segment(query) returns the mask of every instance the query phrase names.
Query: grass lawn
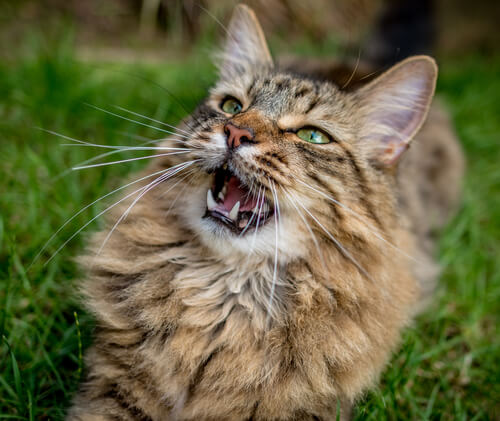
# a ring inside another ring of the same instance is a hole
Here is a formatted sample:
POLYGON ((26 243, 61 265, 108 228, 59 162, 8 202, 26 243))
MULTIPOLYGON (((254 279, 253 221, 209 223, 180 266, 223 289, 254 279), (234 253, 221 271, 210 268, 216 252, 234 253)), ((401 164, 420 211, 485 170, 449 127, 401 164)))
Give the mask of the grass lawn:
MULTIPOLYGON (((54 232, 80 208, 123 184, 123 177, 144 165, 145 160, 78 171, 64 171, 106 150, 83 147, 60 146, 65 140, 35 128, 40 127, 79 139, 109 145, 134 145, 166 135, 160 131, 119 118, 93 108, 88 103, 133 118, 114 106, 121 106, 159 120, 174 124, 196 105, 215 75, 204 52, 184 63, 130 64, 78 62, 71 54, 71 48, 62 43, 53 47, 35 48, 36 54, 0 62, 0 337, 0 418, 21 419, 61 419, 82 374, 82 351, 90 342, 92 321, 74 297, 80 274, 72 259, 83 249, 85 234, 76 237, 45 265, 48 260, 73 233, 105 207, 101 202, 83 212, 65 227, 30 268, 31 262, 54 232)), ((499 419, 500 413, 500 320, 500 58, 467 57, 442 63, 438 90, 450 107, 468 158, 468 170, 463 207, 442 238, 439 256, 444 269, 436 302, 404 335, 403 343, 385 372, 378 389, 369 393, 358 406, 357 419, 390 420, 412 419, 475 420, 499 419)), ((120 153, 111 156, 118 159, 141 155, 120 153)))

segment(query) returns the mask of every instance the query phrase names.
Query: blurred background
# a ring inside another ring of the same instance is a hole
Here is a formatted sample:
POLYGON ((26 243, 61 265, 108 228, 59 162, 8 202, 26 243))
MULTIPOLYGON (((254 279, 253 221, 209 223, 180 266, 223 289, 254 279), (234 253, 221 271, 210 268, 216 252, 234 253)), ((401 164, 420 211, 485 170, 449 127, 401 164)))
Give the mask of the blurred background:
MULTIPOLYGON (((193 45, 221 29, 217 21, 226 22, 236 1, 232 0, 20 0, 13 1, 2 0, 0 6, 2 11, 0 32, 3 43, 2 55, 9 55, 26 32, 35 29, 58 36, 62 25, 65 31, 71 28, 79 53, 93 57, 101 54, 107 57, 128 57, 132 54, 142 57, 146 55, 165 57, 174 52, 187 54, 193 45)), ((500 32, 497 26, 500 15, 500 2, 492 0, 317 0, 307 2, 299 0, 248 0, 247 4, 254 8, 267 34, 284 39, 290 44, 306 38, 321 43, 334 38, 343 45, 357 48, 367 42, 367 38, 373 37, 380 25, 391 27, 392 32, 399 30, 401 35, 408 24, 418 27, 418 31, 433 39, 433 46, 437 54, 461 55, 468 52, 495 53, 500 46, 500 32)))
MULTIPOLYGON (((0 419, 33 420, 60 420, 85 372, 83 354, 91 339, 93 320, 76 296, 81 275, 74 258, 81 253, 88 234, 102 225, 101 213, 121 195, 108 193, 126 183, 132 173, 148 164, 147 152, 105 149, 110 146, 137 146, 166 136, 164 123, 174 125, 195 108, 217 76, 211 58, 225 36, 224 30, 236 1, 223 0, 0 0, 0 419), (75 139, 102 146, 75 146, 75 139), (71 169, 84 164, 100 166, 79 170, 71 169)), ((312 57, 349 63, 346 75, 360 62, 359 71, 366 63, 377 73, 410 54, 434 54, 440 67, 437 94, 448 109, 467 156, 468 166, 462 207, 441 238, 439 257, 443 269, 435 303, 404 334, 402 345, 385 371, 379 388, 371 392, 358 405, 355 420, 500 420, 500 165, 500 0, 248 0, 260 19, 274 55, 307 57, 302 64, 313 63, 312 57)))

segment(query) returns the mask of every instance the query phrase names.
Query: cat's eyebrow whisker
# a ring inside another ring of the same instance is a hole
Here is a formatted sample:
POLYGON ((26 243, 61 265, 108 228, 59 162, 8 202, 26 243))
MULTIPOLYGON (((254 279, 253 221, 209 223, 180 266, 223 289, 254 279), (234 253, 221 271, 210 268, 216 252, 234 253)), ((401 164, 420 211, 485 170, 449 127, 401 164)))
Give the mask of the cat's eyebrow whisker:
POLYGON ((131 204, 123 213, 113 226, 109 233, 107 235, 97 252, 96 255, 99 255, 107 242, 117 227, 128 215, 137 202, 146 194, 155 187, 177 174, 194 163, 194 161, 189 161, 182 166, 169 173, 163 174, 159 177, 147 185, 142 188, 143 191, 135 198, 131 204))
POLYGON ((200 8, 210 17, 222 28, 228 37, 232 38, 233 42, 234 42, 238 45, 238 41, 224 24, 214 15, 208 10, 198 3, 198 7, 200 8))
POLYGON ((273 197, 274 207, 275 233, 275 252, 274 259, 273 276, 267 312, 266 326, 270 326, 269 325, 275 290, 277 280, 278 262, 279 233, 280 229, 279 230, 280 211, 278 199, 274 182, 268 178, 268 181, 270 185, 273 197))
POLYGON ((296 203, 298 200, 293 194, 284 189, 283 190, 293 207, 296 209, 297 213, 304 223, 305 226, 308 230, 314 243, 316 248, 324 270, 327 272, 326 265, 324 259, 324 257, 316 237, 310 225, 307 221, 305 217, 298 207, 296 203))
POLYGON ((79 170, 91 168, 104 166, 111 165, 128 162, 146 159, 150 159, 152 158, 166 156, 182 154, 192 152, 188 150, 186 151, 180 151, 172 152, 161 154, 157 154, 143 157, 139 157, 121 160, 109 162, 94 164, 75 167, 71 168, 74 170, 79 170))
POLYGON ((302 204, 299 201, 299 205, 318 225, 327 235, 337 247, 343 255, 349 259, 356 267, 360 272, 373 282, 375 282, 371 275, 363 268, 360 264, 344 246, 331 234, 329 230, 325 228, 323 224, 302 204))
POLYGON ((191 137, 192 133, 185 130, 179 128, 173 125, 146 116, 136 112, 132 111, 120 106, 115 105, 114 107, 120 110, 131 114, 157 123, 173 129, 177 131, 177 132, 181 132, 191 137))
MULTIPOLYGON (((143 180, 168 171, 187 163, 193 163, 197 160, 192 161, 188 161, 170 168, 165 169, 146 176, 120 187, 96 200, 79 211, 63 224, 51 237, 45 244, 30 265, 31 266, 38 258, 48 245, 63 228, 76 217, 91 206, 118 191, 143 180)), ((44 264, 45 267, 65 246, 85 228, 102 215, 128 198, 144 189, 144 187, 142 187, 128 194, 99 213, 81 227, 64 242, 51 256, 44 264)))
POLYGON ((357 72, 360 62, 361 54, 361 48, 359 48, 358 53, 357 60, 354 68, 350 76, 343 86, 342 85, 341 90, 344 90, 351 82, 354 77, 356 72, 357 72))
POLYGON ((187 136, 183 134, 173 132, 169 130, 167 130, 135 120, 126 117, 121 115, 91 104, 87 103, 84 104, 95 109, 106 113, 121 119, 131 122, 160 131, 166 133, 189 139, 189 136, 187 136))
POLYGON ((372 225, 367 223, 361 215, 324 192, 320 190, 315 188, 304 182, 297 178, 297 181, 312 190, 321 195, 333 203, 341 207, 350 213, 354 216, 358 218, 373 235, 390 246, 403 255, 408 258, 416 262, 416 263, 420 263, 417 259, 410 255, 405 252, 395 245, 390 242, 378 233, 378 229, 372 225))

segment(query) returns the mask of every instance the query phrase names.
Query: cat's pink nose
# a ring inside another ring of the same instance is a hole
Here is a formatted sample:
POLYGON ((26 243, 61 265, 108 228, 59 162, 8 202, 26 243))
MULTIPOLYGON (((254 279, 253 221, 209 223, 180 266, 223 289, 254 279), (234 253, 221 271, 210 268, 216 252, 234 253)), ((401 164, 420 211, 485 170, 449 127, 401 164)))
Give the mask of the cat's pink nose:
POLYGON ((254 138, 253 134, 251 130, 237 127, 231 123, 227 123, 224 127, 224 131, 227 137, 227 144, 230 149, 235 149, 239 147, 243 143, 249 143, 253 142, 254 138))

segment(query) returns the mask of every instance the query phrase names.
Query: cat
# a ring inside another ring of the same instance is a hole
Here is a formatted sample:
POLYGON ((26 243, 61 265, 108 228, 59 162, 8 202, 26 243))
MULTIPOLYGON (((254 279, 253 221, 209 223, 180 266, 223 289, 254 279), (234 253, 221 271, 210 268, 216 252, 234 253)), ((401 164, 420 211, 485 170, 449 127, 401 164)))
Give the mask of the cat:
POLYGON ((219 65, 219 79, 200 106, 180 124, 174 136, 161 144, 166 153, 152 161, 128 193, 112 208, 108 228, 93 235, 87 253, 79 260, 88 272, 81 288, 86 305, 97 321, 92 346, 86 351, 86 377, 68 412, 67 420, 320 420, 349 419, 354 404, 376 381, 400 339, 401 334, 432 290, 439 268, 432 258, 436 230, 446 222, 459 203, 464 159, 443 106, 431 106, 437 75, 435 60, 425 56, 410 57, 369 82, 347 91, 332 82, 275 67, 255 14, 246 6, 238 5, 233 13, 219 65))

